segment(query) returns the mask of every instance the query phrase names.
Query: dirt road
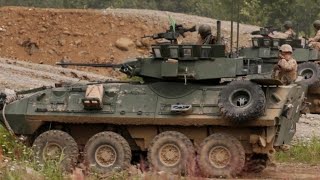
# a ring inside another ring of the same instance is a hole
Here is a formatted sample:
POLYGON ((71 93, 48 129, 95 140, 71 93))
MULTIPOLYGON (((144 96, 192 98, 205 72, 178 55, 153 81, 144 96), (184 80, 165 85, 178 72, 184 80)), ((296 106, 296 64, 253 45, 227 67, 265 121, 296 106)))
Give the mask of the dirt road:
POLYGON ((315 166, 300 164, 276 164, 276 167, 269 167, 261 173, 257 174, 242 174, 244 175, 239 178, 248 179, 320 179, 320 167, 319 165, 315 166))

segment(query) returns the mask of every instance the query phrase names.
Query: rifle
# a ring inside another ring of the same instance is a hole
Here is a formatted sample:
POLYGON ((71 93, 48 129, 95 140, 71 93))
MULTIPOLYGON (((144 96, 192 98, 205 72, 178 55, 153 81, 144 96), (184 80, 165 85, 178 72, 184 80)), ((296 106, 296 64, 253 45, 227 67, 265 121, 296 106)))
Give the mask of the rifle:
POLYGON ((174 28, 171 24, 170 29, 165 32, 163 32, 151 35, 145 35, 141 38, 147 38, 158 39, 163 38, 171 41, 171 43, 177 43, 177 38, 181 35, 183 37, 185 37, 184 33, 187 32, 192 32, 196 31, 196 26, 194 26, 190 28, 184 28, 183 25, 177 24, 174 28))
POLYGON ((268 26, 264 27, 259 29, 261 30, 251 32, 251 35, 258 35, 267 36, 271 33, 272 35, 274 31, 280 31, 280 28, 275 28, 271 26, 268 26))
POLYGON ((135 62, 137 61, 134 61, 126 63, 119 64, 103 63, 92 64, 90 63, 72 63, 64 62, 63 60, 61 61, 56 63, 56 65, 60 65, 61 67, 74 66, 90 67, 94 67, 113 68, 119 68, 119 71, 131 77, 135 75, 135 62))

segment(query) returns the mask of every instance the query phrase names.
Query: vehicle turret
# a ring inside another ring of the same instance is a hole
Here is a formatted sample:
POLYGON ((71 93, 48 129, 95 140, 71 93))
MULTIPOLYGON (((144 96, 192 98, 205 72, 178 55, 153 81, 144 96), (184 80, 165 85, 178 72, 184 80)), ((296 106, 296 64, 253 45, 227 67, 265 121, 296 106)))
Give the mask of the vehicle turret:
POLYGON ((149 36, 155 39, 162 38, 172 41, 170 43, 164 44, 156 44, 152 45, 152 56, 145 58, 137 58, 128 63, 118 64, 92 64, 68 63, 60 62, 56 65, 66 66, 68 65, 79 66, 101 67, 110 68, 118 68, 123 73, 131 77, 134 76, 142 77, 146 81, 181 81, 185 82, 190 81, 202 81, 204 80, 217 82, 222 78, 253 77, 252 75, 261 74, 265 73, 261 69, 261 63, 258 58, 254 59, 246 60, 240 57, 229 57, 228 53, 225 52, 226 47, 221 41, 221 22, 217 20, 217 43, 201 45, 197 44, 176 44, 177 37, 184 34, 184 32, 195 30, 195 26, 191 28, 184 28, 182 25, 172 26, 166 32, 149 36))

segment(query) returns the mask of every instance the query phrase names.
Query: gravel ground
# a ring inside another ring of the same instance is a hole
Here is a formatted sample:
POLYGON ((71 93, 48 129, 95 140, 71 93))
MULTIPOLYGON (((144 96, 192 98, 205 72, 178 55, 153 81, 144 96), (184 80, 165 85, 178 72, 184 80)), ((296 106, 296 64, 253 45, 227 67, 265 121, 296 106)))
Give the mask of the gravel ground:
POLYGON ((25 62, 21 61, 0 58, 0 91, 6 88, 10 89, 19 90, 23 90, 43 86, 53 86, 57 82, 61 82, 74 83, 78 82, 99 81, 103 81, 115 79, 113 78, 104 76, 82 71, 57 67, 49 65, 45 65, 25 62))

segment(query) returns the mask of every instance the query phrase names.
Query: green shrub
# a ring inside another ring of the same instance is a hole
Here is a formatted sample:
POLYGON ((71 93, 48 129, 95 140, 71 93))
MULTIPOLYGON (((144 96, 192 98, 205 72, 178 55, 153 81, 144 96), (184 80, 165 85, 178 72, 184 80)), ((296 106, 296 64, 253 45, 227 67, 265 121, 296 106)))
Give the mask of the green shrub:
POLYGON ((320 162, 320 138, 316 137, 312 137, 310 141, 299 141, 293 145, 291 147, 288 151, 284 152, 280 152, 276 154, 276 160, 279 162, 295 162, 300 163, 315 164, 319 164, 320 162))
POLYGON ((18 180, 21 179, 36 179, 42 176, 48 179, 58 180, 59 179, 63 179, 64 174, 60 167, 60 162, 54 161, 48 161, 43 164, 37 161, 31 148, 27 146, 16 138, 8 133, 4 128, 0 126, 0 160, 4 161, 2 162, 3 166, 0 166, 0 172, 3 172, 0 175, 0 179, 18 180), (37 177, 27 178, 25 177, 31 177, 29 170, 32 170, 37 177))

